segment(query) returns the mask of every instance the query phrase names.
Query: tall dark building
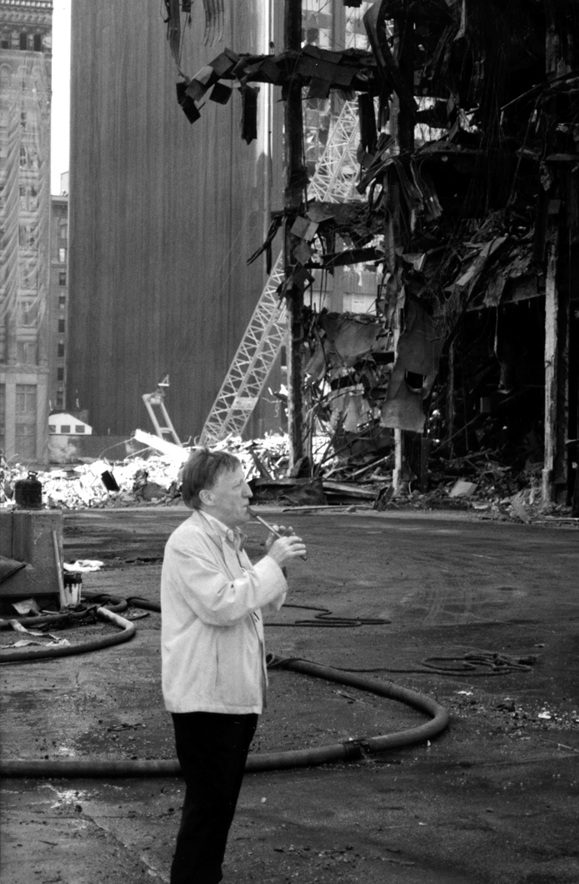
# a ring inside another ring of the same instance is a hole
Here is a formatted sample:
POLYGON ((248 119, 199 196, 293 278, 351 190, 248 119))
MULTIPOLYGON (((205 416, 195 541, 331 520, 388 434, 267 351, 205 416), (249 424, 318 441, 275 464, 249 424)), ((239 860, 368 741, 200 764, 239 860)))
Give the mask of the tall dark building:
MULTIPOLYGON (((205 100, 199 120, 191 125, 177 101, 176 84, 182 80, 170 50, 159 0, 75 0, 72 9, 72 52, 69 289, 75 305, 69 316, 67 370, 67 408, 88 409, 88 420, 98 433, 129 434, 138 427, 152 431, 142 399, 166 373, 171 377, 165 404, 182 441, 198 436, 262 290, 266 278, 263 258, 248 266, 246 260, 262 244, 270 220, 271 194, 280 209, 283 196, 279 163, 271 163, 272 122, 274 111, 280 121, 279 96, 264 84, 258 97, 258 138, 247 144, 241 137, 241 99, 237 88, 227 105, 205 100)), ((267 52, 272 35, 268 3, 252 0, 243 4, 229 3, 222 42, 209 46, 203 43, 205 24, 202 4, 193 4, 191 26, 184 25, 180 68, 191 77, 227 47, 239 52, 267 52)), ((265 404, 254 418, 254 433, 275 425, 276 404, 265 404)))

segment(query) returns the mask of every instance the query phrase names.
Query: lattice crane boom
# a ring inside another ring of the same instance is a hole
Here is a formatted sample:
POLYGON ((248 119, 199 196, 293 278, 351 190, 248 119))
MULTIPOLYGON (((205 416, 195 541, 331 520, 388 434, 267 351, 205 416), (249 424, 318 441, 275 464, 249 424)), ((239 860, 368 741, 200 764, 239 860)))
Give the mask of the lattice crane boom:
MULTIPOLYGON (((231 435, 241 435, 263 390, 269 374, 278 356, 287 334, 287 322, 285 304, 278 296, 278 289, 284 278, 284 257, 282 249, 278 256, 226 376, 204 425, 199 444, 211 446, 231 435)), ((356 152, 359 138, 355 102, 345 102, 331 130, 324 150, 308 187, 310 197, 327 202, 340 202, 361 197, 354 188, 358 170, 356 152)))
POLYGON ((210 445, 222 440, 229 434, 240 435, 245 427, 263 389, 268 376, 283 343, 286 333, 285 303, 278 298, 277 290, 284 278, 283 251, 278 256, 240 344, 207 419, 200 438, 200 445, 210 445))

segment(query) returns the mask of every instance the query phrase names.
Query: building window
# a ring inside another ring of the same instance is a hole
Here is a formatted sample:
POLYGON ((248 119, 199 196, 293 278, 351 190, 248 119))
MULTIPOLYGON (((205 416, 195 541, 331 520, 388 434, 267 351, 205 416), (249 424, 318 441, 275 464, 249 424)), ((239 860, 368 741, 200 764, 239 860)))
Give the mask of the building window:
POLYGON ((57 346, 57 356, 61 358, 64 357, 65 353, 65 348, 64 343, 59 343, 57 346))
POLYGON ((34 51, 39 52, 43 51, 42 50, 42 35, 36 34, 35 34, 33 38, 33 41, 34 51))
POLYGON ((58 251, 58 259, 59 263, 66 263, 66 248, 59 248, 58 251))
POLYGON ((11 73, 11 69, 9 65, 3 64, 0 68, 0 91, 2 91, 9 88, 11 83, 12 74, 11 73))
POLYGON ((70 434, 71 430, 71 426, 69 425, 61 425, 61 433, 64 434, 70 434))
MULTIPOLYGON (((23 300, 19 302, 19 325, 26 327, 32 327, 36 325, 38 314, 38 308, 34 301, 30 300, 23 300)), ((23 278, 23 286, 30 288, 31 286, 29 278, 23 278)))
POLYGON ((35 459, 36 455, 36 425, 17 422, 15 426, 15 432, 16 454, 21 459, 35 459))
POLYGON ((35 341, 16 341, 16 355, 17 363, 27 365, 37 365, 37 347, 35 341))
POLYGON ((20 415, 28 414, 36 416, 37 390, 36 385, 32 384, 16 384, 16 413, 20 415))
POLYGON ((49 433, 53 434, 56 433, 56 426, 53 424, 49 424, 49 433))
POLYGON ((60 367, 58 368, 57 369, 57 380, 59 381, 63 381, 64 379, 64 368, 60 367))
POLYGON ((64 333, 65 331, 65 319, 59 319, 58 322, 58 332, 60 333, 64 333))
POLYGON ((60 271, 59 274, 59 286, 66 286, 67 282, 67 276, 66 271, 60 271))
POLYGON ((64 295, 60 295, 58 299, 58 305, 60 309, 64 309, 66 306, 66 296, 64 295))
POLYGON ((15 430, 16 452, 20 458, 36 458, 36 439, 37 421, 36 417, 37 407, 37 390, 36 385, 24 384, 16 384, 16 415, 15 430))
POLYGON ((83 425, 75 425, 75 433, 78 434, 84 434, 85 432, 85 426, 83 425))
POLYGON ((21 50, 27 50, 28 46, 28 35, 26 32, 24 32, 20 33, 19 41, 21 50))
POLYGON ((60 238, 63 239, 67 239, 68 233, 68 226, 66 223, 62 222, 60 225, 60 238))

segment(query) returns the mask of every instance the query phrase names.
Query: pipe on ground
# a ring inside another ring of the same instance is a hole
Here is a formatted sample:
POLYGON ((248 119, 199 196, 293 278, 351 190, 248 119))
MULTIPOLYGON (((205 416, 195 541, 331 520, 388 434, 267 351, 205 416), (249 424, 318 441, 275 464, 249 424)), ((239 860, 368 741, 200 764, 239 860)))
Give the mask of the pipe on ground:
POLYGON ((127 641, 133 638, 136 632, 136 626, 131 622, 105 607, 97 607, 96 616, 121 628, 121 632, 111 634, 79 644, 53 647, 42 647, 33 650, 29 649, 4 651, 0 652, 0 663, 19 662, 34 662, 40 659, 53 658, 73 655, 90 652, 113 646, 127 641))
MULTIPOLYGON (((407 730, 320 747, 249 755, 246 765, 246 772, 260 772, 318 765, 341 761, 350 761, 362 758, 367 754, 376 753, 421 743, 438 735, 449 725, 449 713, 434 700, 415 691, 396 684, 337 670, 302 660, 269 658, 269 664, 360 689, 404 703, 432 717, 428 722, 407 730)), ((34 778, 97 778, 168 777, 181 776, 178 760, 130 760, 116 761, 87 759, 83 760, 20 760, 0 762, 0 777, 7 778, 29 777, 34 778)))

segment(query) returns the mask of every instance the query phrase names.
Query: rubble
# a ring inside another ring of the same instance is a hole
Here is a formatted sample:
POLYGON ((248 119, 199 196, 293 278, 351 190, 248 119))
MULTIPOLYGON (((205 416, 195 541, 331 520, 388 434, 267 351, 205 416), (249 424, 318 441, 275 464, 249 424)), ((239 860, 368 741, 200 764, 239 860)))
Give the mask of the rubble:
MULTIPOLYGON (((142 478, 144 473, 159 488, 163 489, 163 496, 155 499, 166 502, 175 496, 174 490, 178 477, 178 470, 170 459, 157 456, 152 456, 146 459, 140 457, 112 463, 103 459, 97 460, 90 464, 68 465, 64 468, 38 471, 36 476, 42 485, 42 505, 49 508, 78 509, 111 506, 131 506, 144 500, 142 478), (112 477, 119 491, 110 491, 112 477)), ((4 463, 1 468, 0 507, 14 506, 14 483, 28 474, 28 467, 20 464, 9 465, 4 463)))
MULTIPOLYGON (((289 475, 289 449, 287 435, 272 434, 260 439, 244 441, 239 437, 229 437, 214 447, 231 451, 239 457, 254 494, 254 502, 296 507, 364 507, 376 510, 438 510, 463 511, 484 520, 507 520, 530 524, 564 524, 579 527, 579 519, 571 517, 571 508, 560 503, 543 504, 540 491, 540 464, 528 464, 521 470, 500 461, 499 452, 486 451, 455 458, 431 457, 427 487, 421 490, 419 478, 409 469, 396 492, 391 481, 395 461, 391 445, 385 445, 376 452, 335 452, 331 437, 321 434, 314 438, 312 460, 304 458, 289 475)), ((38 472, 44 507, 75 510, 89 508, 173 505, 180 502, 180 472, 185 458, 151 451, 148 456, 130 456, 120 461, 97 460, 38 472)), ((29 465, 9 464, 4 459, 0 465, 0 507, 14 506, 14 484, 29 473, 29 465)))
POLYGON ((508 696, 497 702, 495 698, 490 698, 482 693, 478 694, 473 691, 459 691, 455 693, 458 699, 453 703, 456 715, 473 714, 482 715, 489 726, 509 732, 514 732, 533 728, 542 731, 553 731, 575 729, 579 723, 579 713, 576 709, 557 707, 551 703, 536 701, 533 705, 516 703, 514 699, 508 696))
MULTIPOLYGON (((42 486, 42 503, 47 508, 75 509, 159 505, 170 505, 180 500, 180 471, 190 449, 183 448, 184 456, 176 457, 173 451, 164 454, 151 451, 148 456, 131 456, 119 461, 110 461, 103 457, 88 463, 71 464, 57 469, 37 470, 36 475, 42 486)), ((240 458, 248 478, 259 476, 264 469, 273 480, 286 475, 288 466, 287 437, 271 435, 262 440, 243 442, 238 438, 227 439, 216 447, 232 451, 240 458)), ((0 466, 0 507, 14 506, 14 487, 16 482, 28 475, 30 467, 24 464, 10 464, 3 457, 0 466)))

